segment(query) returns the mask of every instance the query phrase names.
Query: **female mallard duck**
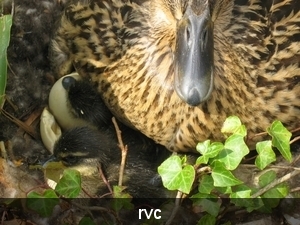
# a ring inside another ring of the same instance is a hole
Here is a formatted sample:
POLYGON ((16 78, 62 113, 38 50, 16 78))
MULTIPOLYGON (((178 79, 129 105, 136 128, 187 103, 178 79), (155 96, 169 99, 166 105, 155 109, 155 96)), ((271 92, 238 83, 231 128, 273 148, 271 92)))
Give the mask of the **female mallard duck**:
POLYGON ((60 76, 69 72, 73 65, 82 77, 87 77, 96 85, 106 104, 117 118, 173 151, 186 151, 193 150, 197 142, 207 139, 219 140, 223 138, 220 128, 225 118, 231 115, 237 115, 247 127, 250 136, 266 129, 274 119, 279 119, 290 128, 296 127, 300 112, 300 70, 299 66, 300 30, 299 26, 300 16, 300 6, 297 0, 266 1, 260 0, 213 0, 154 0, 150 1, 92 0, 90 1, 80 1, 69 5, 62 16, 60 25, 52 42, 51 56, 56 70, 60 76))

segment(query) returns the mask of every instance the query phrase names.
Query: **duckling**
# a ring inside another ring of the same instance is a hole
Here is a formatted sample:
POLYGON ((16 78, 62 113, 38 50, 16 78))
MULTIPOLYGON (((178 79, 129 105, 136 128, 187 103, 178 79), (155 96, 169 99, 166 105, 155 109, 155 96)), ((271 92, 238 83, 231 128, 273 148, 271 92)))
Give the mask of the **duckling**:
MULTIPOLYGON (((55 159, 62 162, 64 166, 78 170, 81 174, 83 188, 89 195, 87 196, 101 196, 108 193, 109 190, 101 179, 99 169, 100 164, 106 178, 110 183, 110 185, 117 185, 121 159, 121 153, 116 143, 111 141, 113 138, 110 133, 97 132, 97 131, 88 127, 77 127, 63 132, 62 136, 55 145, 53 155, 55 159)), ((132 145, 128 145, 128 154, 126 160, 126 165, 124 175, 124 186, 127 186, 127 191, 135 198, 161 198, 166 197, 167 192, 163 187, 160 178, 155 170, 156 168, 154 164, 145 159, 145 155, 137 155, 141 147, 135 143, 132 145)))
MULTIPOLYGON (((112 0, 77 1, 65 9, 58 28, 51 43, 50 55, 54 70, 61 76, 74 69, 83 77, 87 78, 96 86, 105 103, 114 115, 125 124, 140 131, 147 136, 172 151, 194 151, 197 142, 209 139, 219 141, 225 139, 220 128, 229 115, 238 115, 248 129, 248 136, 252 137, 257 133, 264 131, 274 119, 279 119, 290 129, 299 126, 300 104, 299 62, 300 32, 298 24, 300 19, 300 7, 297 0, 266 1, 260 0, 240 0, 236 1, 218 0, 214 1, 204 0, 179 0, 175 1, 159 0, 132 1, 112 0)), ((260 137, 248 139, 248 143, 251 147, 260 137)))
MULTIPOLYGON (((78 170, 81 173, 83 189, 86 189, 90 196, 100 196, 108 192, 106 185, 101 180, 99 170, 99 164, 111 185, 118 185, 119 170, 121 159, 121 152, 119 148, 115 129, 111 120, 112 115, 103 102, 98 92, 92 87, 90 83, 83 79, 77 74, 72 74, 62 78, 56 82, 49 94, 49 108, 60 125, 64 130, 61 136, 54 145, 52 159, 62 162, 64 166, 78 170)), ((163 188, 161 180, 156 171, 157 166, 161 163, 163 159, 169 155, 168 151, 157 150, 160 146, 156 145, 153 141, 139 133, 121 125, 123 143, 128 146, 128 150, 124 176, 124 185, 128 186, 127 191, 135 198, 162 198, 168 196, 168 192, 163 188)))

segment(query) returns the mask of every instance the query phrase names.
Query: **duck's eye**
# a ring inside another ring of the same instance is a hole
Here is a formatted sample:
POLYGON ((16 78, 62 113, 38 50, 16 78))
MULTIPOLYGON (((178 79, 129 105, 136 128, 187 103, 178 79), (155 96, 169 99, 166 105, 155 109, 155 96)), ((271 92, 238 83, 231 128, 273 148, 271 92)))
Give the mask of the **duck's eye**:
POLYGON ((66 166, 71 166, 77 164, 79 162, 79 158, 75 156, 67 156, 62 159, 62 163, 66 166))

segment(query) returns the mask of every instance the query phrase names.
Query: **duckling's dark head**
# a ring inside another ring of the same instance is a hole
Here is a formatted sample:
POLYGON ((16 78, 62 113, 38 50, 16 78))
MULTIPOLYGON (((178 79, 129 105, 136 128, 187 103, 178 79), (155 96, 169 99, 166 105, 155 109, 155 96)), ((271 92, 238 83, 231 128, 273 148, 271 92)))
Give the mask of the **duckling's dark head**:
POLYGON ((96 126, 96 127, 105 129, 111 122, 112 114, 105 105, 101 98, 99 94, 87 80, 83 79, 76 73, 73 73, 63 77, 56 82, 52 88, 50 92, 49 99, 49 106, 52 113, 55 117, 58 122, 63 129, 67 129, 88 124, 91 126, 96 126))
POLYGON ((108 142, 108 137, 105 135, 90 127, 77 127, 72 129, 65 131, 59 140, 55 144, 53 152, 53 156, 56 161, 61 161, 65 166, 70 167, 75 167, 83 165, 86 166, 91 166, 96 169, 96 164, 99 163, 102 165, 107 165, 109 160, 109 152, 111 147, 108 142))

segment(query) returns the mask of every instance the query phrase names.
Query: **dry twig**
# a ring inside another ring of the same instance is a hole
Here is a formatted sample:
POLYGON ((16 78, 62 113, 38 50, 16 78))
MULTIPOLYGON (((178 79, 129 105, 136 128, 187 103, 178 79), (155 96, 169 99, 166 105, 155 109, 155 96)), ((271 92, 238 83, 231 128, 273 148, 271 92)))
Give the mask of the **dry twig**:
POLYGON ((265 193, 266 192, 279 184, 284 182, 299 174, 300 174, 300 170, 296 170, 292 171, 293 172, 287 174, 280 178, 275 180, 268 185, 261 189, 256 193, 251 196, 251 198, 255 198, 265 193))
POLYGON ((165 224, 165 225, 169 225, 172 224, 173 221, 180 207, 181 202, 183 194, 181 191, 178 191, 177 194, 175 201, 175 205, 170 216, 165 224))
POLYGON ((3 109, 0 109, 0 112, 11 121, 17 125, 25 131, 32 137, 36 139, 38 139, 38 135, 35 130, 35 129, 18 119, 7 112, 3 109))
POLYGON ((113 195, 113 191, 110 185, 103 172, 100 164, 98 164, 98 168, 99 174, 101 178, 106 185, 109 190, 110 193, 102 195, 101 197, 100 195, 100 198, 104 197, 109 194, 113 195))
POLYGON ((124 145, 121 134, 121 130, 120 130, 116 120, 114 116, 112 119, 112 123, 113 122, 115 128, 118 140, 118 145, 121 151, 121 157, 122 155, 120 168, 119 175, 119 180, 118 185, 121 186, 122 186, 123 180, 123 175, 125 170, 125 166, 127 154, 128 148, 126 144, 124 147, 124 145))

